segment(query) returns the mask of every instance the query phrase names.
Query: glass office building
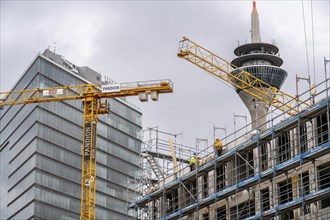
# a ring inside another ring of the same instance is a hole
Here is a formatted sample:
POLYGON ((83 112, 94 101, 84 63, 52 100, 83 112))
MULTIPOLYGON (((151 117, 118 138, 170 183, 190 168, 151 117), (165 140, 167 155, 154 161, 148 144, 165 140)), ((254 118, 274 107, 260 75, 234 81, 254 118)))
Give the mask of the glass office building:
MULTIPOLYGON (((81 148, 83 111, 81 100, 7 106, 0 111, 0 163, 1 167, 0 178, 0 219, 79 219, 80 209, 81 183, 81 148)), ((137 175, 139 164, 139 154, 141 146, 141 121, 142 113, 123 99, 108 99, 111 113, 107 115, 99 115, 97 145, 97 186, 96 219, 127 219, 127 195, 129 191, 127 187, 127 180, 133 178, 137 175)), ((101 75, 87 67, 78 67, 47 49, 43 54, 39 54, 14 86, 13 90, 93 83, 102 83, 101 75)))

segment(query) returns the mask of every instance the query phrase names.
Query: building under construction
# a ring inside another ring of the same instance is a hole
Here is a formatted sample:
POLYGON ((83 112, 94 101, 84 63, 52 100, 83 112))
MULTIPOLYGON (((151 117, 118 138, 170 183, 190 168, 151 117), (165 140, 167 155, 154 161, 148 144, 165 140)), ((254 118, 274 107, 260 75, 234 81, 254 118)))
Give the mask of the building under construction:
POLYGON ((318 85, 319 91, 313 99, 321 98, 317 102, 295 116, 283 120, 284 114, 271 118, 267 122, 271 127, 260 134, 253 131, 248 132, 236 138, 237 132, 226 137, 229 141, 225 144, 224 153, 216 158, 213 153, 201 157, 198 166, 195 170, 190 171, 186 160, 180 158, 187 158, 191 150, 179 144, 175 145, 177 153, 181 151, 181 156, 177 155, 179 168, 176 172, 172 167, 165 166, 159 161, 173 160, 164 153, 166 145, 165 141, 161 139, 153 139, 153 145, 144 152, 143 156, 149 164, 148 168, 158 174, 151 181, 150 174, 146 170, 138 182, 142 196, 136 198, 130 207, 138 219, 279 219, 330 219, 330 177, 329 108, 329 79, 318 85))
POLYGON ((196 147, 183 146, 183 135, 161 131, 156 127, 145 130, 150 139, 142 144, 142 112, 123 97, 138 96, 141 101, 147 101, 148 97, 157 102, 159 94, 174 92, 172 83, 169 79, 117 84, 88 67, 79 67, 48 49, 36 57, 15 85, 12 91, 0 93, 0 219, 79 219, 150 219, 330 219, 330 98, 330 80, 327 75, 326 67, 328 60, 324 60, 325 74, 324 81, 316 85, 311 85, 310 78, 296 78, 297 92, 299 79, 307 80, 310 84, 308 92, 292 96, 279 90, 288 74, 281 66, 283 61, 279 56, 279 48, 274 44, 261 42, 258 13, 254 1, 251 20, 251 43, 240 45, 234 50, 235 59, 228 62, 185 37, 180 43, 178 56, 205 70, 213 76, 233 86, 251 114, 251 123, 229 135, 225 133, 222 143, 216 142, 209 145, 207 139, 196 139, 196 147), (203 148, 201 142, 207 143, 203 148))
MULTIPOLYGON (((149 132, 153 131, 155 136, 145 143, 146 147, 142 153, 143 171, 138 179, 133 180, 128 186, 128 190, 138 187, 138 194, 132 195, 132 202, 128 209, 139 219, 296 219, 330 219, 330 149, 329 96, 330 92, 329 81, 325 70, 325 79, 322 83, 310 87, 308 91, 283 104, 284 108, 273 108, 267 103, 268 99, 263 94, 261 101, 257 101, 251 94, 254 88, 242 89, 235 84, 237 92, 250 112, 252 120, 251 124, 223 138, 224 146, 220 157, 213 152, 213 144, 198 153, 198 162, 193 170, 189 169, 188 161, 190 154, 194 150, 177 143, 176 139, 178 135, 168 134, 174 138, 174 142, 160 138, 158 129, 150 128, 149 132), (172 149, 172 155, 168 155, 169 149, 172 149), (277 114, 279 109, 283 110, 281 114, 277 114)), ((242 69, 261 79, 270 85, 279 89, 288 74, 280 67, 283 61, 277 54, 279 49, 273 44, 261 43, 258 16, 255 1, 252 13, 252 36, 251 43, 239 46, 234 52, 238 57, 228 65, 238 68, 232 72, 231 82, 242 69)), ((199 56, 196 51, 203 51, 203 47, 198 47, 185 38, 179 51, 179 56, 184 58, 214 75, 213 69, 222 70, 207 59, 214 56, 208 51, 199 56), (184 50, 185 44, 188 49, 184 50)), ((260 85, 260 90, 267 88, 260 85)), ((276 97, 272 93, 269 97, 276 97)), ((325 68, 328 61, 325 60, 325 68)))

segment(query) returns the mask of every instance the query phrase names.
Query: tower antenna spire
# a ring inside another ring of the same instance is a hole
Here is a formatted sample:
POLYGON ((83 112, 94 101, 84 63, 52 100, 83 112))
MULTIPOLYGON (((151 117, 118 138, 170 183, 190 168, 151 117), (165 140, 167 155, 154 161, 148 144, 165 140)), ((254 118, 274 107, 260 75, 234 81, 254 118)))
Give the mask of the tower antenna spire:
POLYGON ((256 1, 253 1, 253 7, 251 17, 251 42, 254 43, 259 43, 261 42, 260 31, 259 20, 259 16, 256 7, 256 1))

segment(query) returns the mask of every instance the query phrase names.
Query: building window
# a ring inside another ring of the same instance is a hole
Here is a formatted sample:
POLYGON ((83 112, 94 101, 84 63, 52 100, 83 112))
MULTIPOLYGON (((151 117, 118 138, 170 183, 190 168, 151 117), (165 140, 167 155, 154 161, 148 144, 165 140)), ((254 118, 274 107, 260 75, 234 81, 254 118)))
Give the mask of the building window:
POLYGON ((254 174, 254 163, 253 156, 253 152, 252 150, 245 153, 242 153, 236 156, 237 160, 237 169, 236 167, 237 175, 237 182, 240 182, 253 176, 254 174))
MULTIPOLYGON (((301 174, 299 174, 298 188, 299 192, 299 197, 302 197, 308 195, 310 193, 310 189, 309 187, 310 183, 309 178, 309 173, 308 171, 301 174)), ((302 207, 300 212, 302 216, 310 213, 310 204, 306 205, 304 205, 303 209, 302 207)))
POLYGON ((254 176, 254 161, 253 156, 253 152, 252 150, 250 151, 246 154, 246 161, 248 162, 247 167, 248 174, 248 178, 254 176))
POLYGON ((299 140, 299 146, 300 152, 297 152, 301 154, 307 151, 308 150, 308 146, 307 131, 307 126, 305 122, 304 124, 300 125, 299 128, 299 134, 298 132, 299 140))
POLYGON ((326 114, 321 115, 317 116, 317 141, 318 145, 320 145, 328 141, 328 127, 327 118, 326 114))
POLYGON ((208 184, 209 186, 208 181, 208 173, 204 173, 202 176, 202 188, 203 192, 202 193, 204 198, 208 196, 208 184))
POLYGON ((261 171, 264 171, 268 169, 268 143, 264 143, 260 145, 261 159, 261 171))
POLYGON ((261 203, 260 201, 261 207, 261 212, 262 212, 266 211, 270 209, 270 199, 269 188, 267 188, 260 191, 260 195, 261 199, 260 197, 261 203))
MULTIPOLYGON (((326 164, 318 167, 319 177, 319 186, 321 190, 330 187, 330 164, 326 164)), ((330 207, 330 197, 329 197, 322 200, 321 201, 320 208, 323 209, 327 207, 330 207)))
POLYGON ((216 167, 216 191, 219 191, 224 189, 225 187, 225 166, 222 164, 221 164, 216 167))
POLYGON ((299 195, 302 196, 308 195, 310 193, 309 184, 310 186, 309 173, 308 171, 306 172, 301 173, 303 174, 299 174, 299 195))
POLYGON ((290 139, 290 132, 288 131, 279 136, 277 140, 278 144, 278 162, 281 163, 282 163, 290 159, 291 157, 290 139))
POLYGON ((216 218, 214 219, 219 220, 226 220, 226 207, 221 207, 217 209, 216 210, 216 218))
POLYGON ((202 215, 202 220, 209 220, 209 213, 206 213, 202 215))
POLYGON ((178 210, 178 191, 179 190, 175 189, 168 192, 167 191, 165 198, 166 196, 166 208, 167 214, 173 213, 174 212, 178 210))
MULTIPOLYGON (((278 184, 278 197, 279 201, 278 201, 280 205, 283 204, 288 203, 288 202, 293 200, 292 185, 291 178, 278 184)), ((288 220, 293 219, 293 210, 289 212, 281 214, 281 220, 288 220)))
POLYGON ((290 220, 294 219, 293 211, 288 211, 290 212, 282 213, 280 216, 280 220, 290 220))
POLYGON ((152 213, 152 219, 159 219, 160 217, 160 209, 159 211, 160 205, 159 207, 160 202, 159 199, 155 199, 152 203, 152 210, 153 208, 152 213))
POLYGON ((187 183, 184 183, 185 187, 184 188, 185 195, 184 196, 185 200, 185 204, 186 206, 196 202, 197 198, 197 187, 196 180, 198 179, 195 179, 187 183))
POLYGON ((233 220, 244 219, 249 217, 255 215, 255 205, 254 200, 252 197, 245 202, 242 203, 237 206, 232 207, 230 210, 230 219, 233 220))

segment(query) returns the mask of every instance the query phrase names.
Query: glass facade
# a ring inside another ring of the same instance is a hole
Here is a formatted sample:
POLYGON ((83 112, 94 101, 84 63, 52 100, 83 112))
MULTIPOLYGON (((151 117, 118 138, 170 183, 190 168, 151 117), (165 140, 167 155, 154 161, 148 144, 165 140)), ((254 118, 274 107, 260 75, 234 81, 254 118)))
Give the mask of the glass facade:
MULTIPOLYGON (((0 111, 1 126, 0 131, 0 161, 1 165, 0 176, 0 219, 75 219, 79 218, 81 189, 81 145, 83 112, 81 100, 54 102, 35 104, 9 106, 0 111)), ((139 164, 139 155, 141 147, 141 134, 142 130, 141 123, 142 113, 131 107, 123 101, 118 99, 109 99, 111 114, 99 116, 97 146, 97 186, 96 219, 127 219, 127 195, 127 178, 133 178, 137 175, 139 164)), ((14 90, 68 85, 85 84, 85 80, 73 73, 63 68, 46 58, 40 55, 35 60, 14 87, 14 90)))

